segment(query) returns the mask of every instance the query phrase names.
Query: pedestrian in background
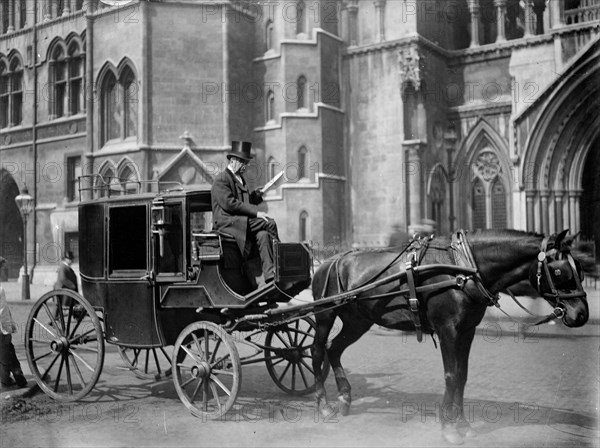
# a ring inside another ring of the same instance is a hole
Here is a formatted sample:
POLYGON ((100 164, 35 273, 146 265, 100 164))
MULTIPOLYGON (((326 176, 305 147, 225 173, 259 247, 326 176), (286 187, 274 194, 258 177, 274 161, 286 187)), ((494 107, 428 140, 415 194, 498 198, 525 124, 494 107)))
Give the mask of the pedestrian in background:
MULTIPOLYGON (((67 251, 57 270, 57 279, 54 285, 54 289, 67 289, 72 290, 78 292, 78 284, 77 277, 71 266, 74 260, 73 252, 67 251)), ((64 306, 68 306, 68 304, 63 304, 64 306)))
MULTIPOLYGON (((0 284, 0 382, 3 387, 10 387, 16 383, 19 387, 24 387, 28 384, 24 376, 12 342, 12 334, 17 332, 17 326, 13 320, 6 298, 6 293, 0 284)), ((0 269, 6 263, 6 259, 0 256, 0 269)))

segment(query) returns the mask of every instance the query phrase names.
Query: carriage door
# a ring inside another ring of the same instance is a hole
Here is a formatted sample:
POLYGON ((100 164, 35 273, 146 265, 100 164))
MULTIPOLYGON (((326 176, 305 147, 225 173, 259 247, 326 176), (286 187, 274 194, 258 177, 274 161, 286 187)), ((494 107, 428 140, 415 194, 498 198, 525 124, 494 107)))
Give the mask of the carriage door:
POLYGON ((185 254, 184 250, 185 246, 183 227, 183 204, 181 201, 177 202, 166 202, 161 198, 157 198, 152 205, 152 227, 154 263, 157 283, 176 283, 185 281, 186 265, 185 254))

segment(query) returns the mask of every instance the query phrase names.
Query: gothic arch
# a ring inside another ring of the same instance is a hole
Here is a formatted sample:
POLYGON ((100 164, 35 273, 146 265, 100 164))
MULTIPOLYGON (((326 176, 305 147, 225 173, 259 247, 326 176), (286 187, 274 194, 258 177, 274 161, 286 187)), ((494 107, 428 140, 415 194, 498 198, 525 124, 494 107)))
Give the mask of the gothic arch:
POLYGON ((521 155, 520 176, 519 180, 526 197, 526 225, 528 229, 546 233, 551 233, 568 227, 575 233, 581 229, 580 214, 580 201, 583 191, 582 177, 591 146, 600 136, 600 85, 597 81, 600 76, 600 36, 597 36, 564 71, 561 75, 543 91, 537 100, 514 119, 517 153, 521 155))
POLYGON ((447 171, 441 163, 437 163, 431 170, 427 181, 426 189, 428 201, 427 206, 427 218, 431 219, 437 222, 437 233, 444 234, 451 230, 449 220, 450 216, 450 208, 449 204, 450 200, 450 189, 454 186, 450 183, 447 171))
POLYGON ((480 187, 483 188, 485 213, 484 219, 488 228, 495 227, 512 227, 511 199, 512 187, 512 168, 508 155, 508 144, 486 120, 481 118, 475 125, 463 141, 456 156, 456 173, 455 177, 458 181, 458 197, 464 199, 457 202, 457 212, 459 219, 459 226, 471 228, 473 224, 474 197, 476 184, 476 180, 480 180, 480 187), (493 212, 494 201, 498 201, 498 197, 493 194, 501 189, 504 194, 503 206, 506 210, 505 225, 498 225, 499 219, 493 212))

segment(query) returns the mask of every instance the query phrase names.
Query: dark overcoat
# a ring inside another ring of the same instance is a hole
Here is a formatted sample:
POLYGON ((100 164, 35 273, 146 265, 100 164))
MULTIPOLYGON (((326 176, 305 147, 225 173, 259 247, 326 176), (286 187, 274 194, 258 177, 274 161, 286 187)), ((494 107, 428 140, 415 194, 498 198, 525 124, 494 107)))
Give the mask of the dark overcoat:
POLYGON ((213 216, 213 230, 227 234, 234 237, 243 255, 246 242, 248 223, 248 218, 253 218, 257 216, 258 209, 257 205, 263 201, 262 196, 255 191, 251 192, 248 190, 247 183, 243 175, 241 177, 244 183, 240 183, 228 168, 215 177, 211 191, 213 216))
POLYGON ((57 272, 57 279, 54 286, 55 289, 62 289, 60 288, 69 289, 74 291, 78 291, 78 286, 77 277, 75 273, 72 268, 65 263, 61 262, 58 267, 57 272))

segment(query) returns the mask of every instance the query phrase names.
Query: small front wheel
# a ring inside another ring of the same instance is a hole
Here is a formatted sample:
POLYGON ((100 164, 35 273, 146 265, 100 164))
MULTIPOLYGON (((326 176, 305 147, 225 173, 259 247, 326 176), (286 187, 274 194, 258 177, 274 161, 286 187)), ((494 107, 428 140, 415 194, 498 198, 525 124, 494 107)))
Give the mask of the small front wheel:
POLYGON ((205 419, 214 419, 222 416, 231 409, 235 402, 241 385, 241 365, 238 352, 230 335, 218 325, 207 321, 191 323, 180 333, 175 344, 172 359, 172 369, 175 388, 180 399, 193 415, 205 419))
POLYGON ((171 364, 172 362, 169 352, 171 351, 164 347, 143 348, 127 347, 119 347, 119 353, 128 370, 133 372, 135 376, 141 379, 159 381, 163 380, 171 376, 172 372, 171 364))
POLYGON ((88 394, 96 384, 102 370, 104 359, 104 338, 100 321, 94 309, 87 300, 74 291, 68 290, 54 290, 47 293, 36 302, 31 310, 27 321, 25 337, 26 354, 31 371, 39 387, 48 395, 56 400, 65 402, 79 400, 88 394))

